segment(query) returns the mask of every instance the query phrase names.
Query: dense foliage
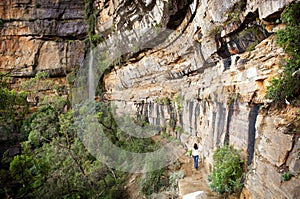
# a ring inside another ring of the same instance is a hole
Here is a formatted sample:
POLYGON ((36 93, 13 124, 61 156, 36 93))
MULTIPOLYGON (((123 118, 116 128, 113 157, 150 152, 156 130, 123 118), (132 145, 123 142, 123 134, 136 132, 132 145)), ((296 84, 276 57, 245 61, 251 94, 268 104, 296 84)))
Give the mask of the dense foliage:
MULTIPOLYGON (((115 170, 110 168, 90 155, 90 154, 80 140, 77 133, 72 109, 62 114, 49 105, 44 105, 37 110, 28 120, 24 125, 24 131, 27 131, 28 139, 22 143, 23 153, 14 157, 13 161, 10 164, 10 172, 19 185, 17 196, 21 196, 27 198, 90 198, 124 198, 124 185, 126 173, 115 170)), ((105 126, 105 130, 111 141, 120 146, 128 150, 132 150, 136 152, 145 152, 153 147, 153 142, 149 139, 137 139, 129 136, 125 137, 120 131, 113 117, 108 104, 100 102, 95 103, 97 108, 96 114, 98 115, 99 122, 105 126)))
POLYGON ((159 192, 162 187, 167 185, 165 184, 163 184, 161 176, 163 175, 164 171, 164 169, 161 169, 146 173, 145 176, 142 181, 142 192, 146 195, 151 195, 152 193, 159 192))
POLYGON ((281 180, 284 181, 289 181, 292 177, 292 173, 291 175, 290 171, 286 171, 288 172, 284 172, 281 176, 281 180))
POLYGON ((300 39, 299 35, 300 29, 300 2, 291 4, 282 12, 281 17, 282 23, 286 24, 286 28, 282 30, 278 30, 276 33, 276 40, 278 45, 283 48, 288 55, 288 58, 285 59, 283 65, 284 69, 278 78, 274 78, 271 83, 271 85, 268 89, 267 98, 272 99, 275 103, 279 104, 284 103, 286 99, 294 99, 300 95, 300 51, 300 39))
POLYGON ((33 115, 27 128, 30 130, 27 141, 22 143, 23 154, 16 156, 10 164, 10 170, 11 174, 20 185, 17 195, 28 198, 87 198, 96 197, 121 198, 124 179, 124 175, 111 170, 91 156, 78 138, 75 131, 72 111, 60 114, 50 106, 43 106, 33 115))
MULTIPOLYGON (((11 88, 10 83, 12 78, 7 74, 0 73, 0 139, 0 155, 2 156, 3 153, 7 154, 9 152, 5 152, 7 149, 12 148, 11 153, 18 151, 17 144, 20 138, 19 133, 22 122, 25 116, 28 112, 29 107, 26 98, 28 93, 24 92, 19 92, 11 88)), ((10 159, 4 156, 0 158, 0 198, 4 198, 5 194, 5 190, 7 189, 6 183, 12 181, 8 172, 7 172, 9 164, 10 159)))
POLYGON ((227 193, 231 193, 236 191, 240 188, 242 187, 241 178, 243 174, 243 161, 240 157, 239 151, 235 149, 231 146, 226 145, 214 151, 213 158, 214 162, 213 163, 213 169, 212 173, 209 177, 211 181, 210 185, 209 186, 211 189, 219 194, 227 193))
POLYGON ((103 40, 100 35, 95 33, 96 19, 96 12, 94 6, 93 0, 85 0, 85 20, 88 25, 88 31, 89 43, 90 43, 92 47, 96 47, 98 43, 99 43, 103 40))
MULTIPOLYGON (((67 98, 52 93, 51 97, 45 95, 45 92, 56 89, 54 83, 47 79, 47 74, 39 73, 23 84, 23 89, 28 92, 17 92, 9 88, 8 80, 5 76, 1 76, 1 87, 0 91, 2 103, 0 108, 1 124, 12 122, 19 121, 18 126, 17 133, 22 133, 22 140, 21 145, 22 153, 13 157, 5 153, 1 161, 1 165, 0 178, 1 182, 0 197, 21 198, 125 198, 125 181, 128 174, 111 168, 106 165, 91 155, 81 141, 80 134, 81 128, 86 126, 84 118, 74 117, 77 112, 88 108, 91 102, 95 108, 95 114, 99 125, 101 125, 105 134, 111 142, 122 149, 134 152, 141 153, 155 150, 157 146, 150 138, 139 139, 123 132, 126 131, 136 131, 132 125, 127 123, 134 121, 129 117, 121 117, 118 122, 122 121, 122 129, 119 127, 115 117, 113 108, 108 103, 91 101, 81 106, 79 110, 67 108, 68 104, 67 98), (22 110, 27 106, 26 96, 38 97, 40 100, 36 105, 38 109, 34 112, 25 114, 22 110)), ((156 172, 146 174, 140 187, 147 187, 155 175, 155 180, 160 180, 162 172, 156 172)), ((147 195, 160 189, 153 187, 146 192, 147 195)), ((148 125, 145 123, 140 121, 140 125, 148 125)))
POLYGON ((9 81, 10 77, 8 75, 4 74, 0 74, 0 119, 1 123, 0 124, 0 128, 1 136, 6 136, 10 137, 12 132, 16 132, 18 131, 21 124, 21 122, 23 118, 28 111, 28 104, 26 100, 27 93, 25 92, 19 92, 11 88, 10 89, 9 81))

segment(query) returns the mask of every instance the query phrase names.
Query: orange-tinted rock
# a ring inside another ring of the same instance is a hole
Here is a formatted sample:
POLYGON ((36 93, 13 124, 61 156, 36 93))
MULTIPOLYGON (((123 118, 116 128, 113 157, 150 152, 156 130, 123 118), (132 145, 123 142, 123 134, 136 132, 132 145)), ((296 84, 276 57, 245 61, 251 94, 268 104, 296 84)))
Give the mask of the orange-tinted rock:
POLYGON ((87 25, 84 19, 84 1, 50 1, 11 0, 7 1, 2 1, 0 4, 1 34, 0 39, 0 71, 12 71, 12 76, 31 76, 39 70, 43 70, 50 71, 51 75, 66 75, 66 72, 82 64, 85 54, 85 44, 83 40, 86 35, 87 25))

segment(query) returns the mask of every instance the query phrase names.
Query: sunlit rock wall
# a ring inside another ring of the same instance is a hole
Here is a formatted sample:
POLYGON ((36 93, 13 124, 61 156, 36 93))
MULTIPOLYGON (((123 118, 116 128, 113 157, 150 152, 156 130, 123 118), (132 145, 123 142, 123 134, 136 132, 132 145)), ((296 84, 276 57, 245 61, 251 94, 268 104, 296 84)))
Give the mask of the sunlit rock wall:
POLYGON ((290 1, 158 1, 136 1, 108 4, 103 12, 110 13, 108 17, 104 18, 99 17, 99 22, 97 30, 109 39, 111 38, 107 30, 112 29, 117 36, 115 40, 122 41, 122 46, 138 37, 151 28, 158 30, 150 39, 158 44, 154 46, 137 46, 135 54, 115 65, 111 72, 104 77, 106 89, 106 97, 115 104, 119 113, 142 116, 152 124, 163 126, 167 132, 181 140, 189 148, 196 140, 200 145, 201 157, 207 167, 211 168, 213 150, 227 142, 242 150, 242 154, 245 159, 248 173, 246 178, 244 196, 248 198, 295 198, 298 193, 299 173, 299 162, 296 150, 297 145, 296 136, 284 134, 274 126, 274 120, 277 116, 266 116, 272 112, 264 111, 269 102, 265 99, 266 90, 270 80, 280 72, 279 64, 281 59, 285 56, 283 50, 277 47, 272 33, 281 26, 275 25, 276 19, 280 18, 280 13, 290 1), (291 181, 283 182, 280 176, 289 169, 295 174, 291 181), (161 43, 159 39, 163 34, 156 33, 165 29, 171 30, 161 43), (119 9, 127 3, 127 9, 119 9), (135 9, 142 6, 150 9, 135 9))
MULTIPOLYGON (((119 113, 129 114, 144 118, 152 124, 159 125, 170 134, 182 141, 189 148, 195 142, 199 142, 201 151, 200 156, 207 168, 211 168, 213 150, 227 142, 242 150, 242 154, 246 161, 247 173, 243 195, 247 198, 297 198, 299 194, 299 159, 299 139, 295 133, 291 135, 288 116, 292 111, 284 114, 268 111, 268 101, 264 99, 269 80, 280 72, 279 62, 285 56, 283 50, 277 47, 272 33, 281 26, 275 23, 282 11, 292 0, 142 0, 106 1, 94 0, 93 3, 97 19, 94 33, 105 40, 99 46, 115 65, 103 78, 106 91, 104 97, 114 103, 119 113), (285 182, 281 181, 281 175, 288 170, 293 174, 292 180, 285 182)), ((11 73, 14 78, 32 77, 38 71, 47 71, 54 77, 63 77, 72 70, 83 65, 87 50, 86 43, 88 28, 85 18, 85 1, 79 0, 42 1, 20 0, 0 1, 0 25, 1 31, 0 42, 0 70, 11 73)))

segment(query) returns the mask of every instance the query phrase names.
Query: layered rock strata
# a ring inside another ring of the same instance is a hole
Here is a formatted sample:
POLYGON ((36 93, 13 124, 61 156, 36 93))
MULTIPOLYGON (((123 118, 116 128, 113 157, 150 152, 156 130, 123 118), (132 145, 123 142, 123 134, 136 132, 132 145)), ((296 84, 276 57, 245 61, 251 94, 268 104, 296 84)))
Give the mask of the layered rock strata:
POLYGON ((85 44, 84 40, 87 33, 87 25, 84 19, 84 1, 73 1, 69 0, 57 1, 49 1, 43 0, 39 1, 23 0, 10 0, 0 2, 1 37, 0 50, 1 54, 0 61, 0 70, 10 72, 12 76, 19 77, 33 76, 39 71, 45 71, 49 73, 53 76, 64 76, 73 69, 81 65, 85 55, 85 44))
POLYGON ((113 101, 119 113, 141 115, 152 124, 162 126, 172 135, 178 138, 190 148, 195 140, 201 145, 201 158, 208 168, 212 168, 212 154, 217 147, 227 142, 242 150, 248 173, 245 183, 244 196, 248 198, 295 198, 298 193, 299 174, 297 148, 298 136, 281 133, 289 123, 284 123, 279 130, 274 123, 276 116, 268 117, 264 107, 269 106, 265 96, 270 80, 280 72, 279 63, 285 55, 282 49, 278 48, 274 40, 273 31, 281 27, 275 25, 275 21, 280 17, 280 12, 292 1, 167 1, 132 1, 121 3, 109 4, 103 12, 112 13, 103 21, 98 27, 98 31, 107 30, 110 23, 110 28, 115 30, 115 40, 124 42, 121 46, 132 46, 130 42, 144 33, 154 29, 157 36, 150 39, 158 44, 148 47, 148 41, 143 40, 141 45, 136 47, 136 53, 127 60, 122 60, 124 64, 117 65, 113 68, 112 72, 105 76, 106 95, 109 100, 113 101), (293 171, 294 178, 287 182, 282 182, 281 175, 288 170, 293 171), (168 36, 160 42, 164 31, 169 31, 168 36), (141 8, 152 5, 147 9, 141 8), (115 12, 108 11, 114 8, 115 12), (129 7, 124 8, 125 3, 129 7))
MULTIPOLYGON (((268 111, 268 102, 265 98, 266 89, 271 79, 280 72, 279 63, 285 55, 282 49, 277 47, 272 34, 280 27, 276 22, 283 10, 293 0, 256 0, 252 1, 240 0, 140 0, 106 1, 94 0, 93 5, 96 25, 91 33, 105 40, 97 46, 103 50, 107 57, 114 58, 109 60, 113 65, 103 79, 105 87, 105 97, 116 105, 118 113, 131 114, 144 118, 152 124, 161 126, 169 133, 182 141, 189 148, 196 140, 201 147, 201 158, 209 170, 212 166, 212 154, 217 147, 227 142, 242 150, 246 163, 245 189, 242 195, 248 198, 297 198, 299 194, 299 133, 294 133, 290 121, 292 110, 285 114, 268 111), (281 176, 289 170, 293 176, 290 181, 282 181, 281 176)), ((52 77, 64 78, 71 70, 83 65, 87 50, 85 39, 87 39, 88 25, 84 20, 86 7, 84 1, 73 1, 69 0, 57 1, 12 0, 0 2, 1 45, 0 70, 11 73, 15 79, 34 76, 39 70, 49 72, 52 77)))

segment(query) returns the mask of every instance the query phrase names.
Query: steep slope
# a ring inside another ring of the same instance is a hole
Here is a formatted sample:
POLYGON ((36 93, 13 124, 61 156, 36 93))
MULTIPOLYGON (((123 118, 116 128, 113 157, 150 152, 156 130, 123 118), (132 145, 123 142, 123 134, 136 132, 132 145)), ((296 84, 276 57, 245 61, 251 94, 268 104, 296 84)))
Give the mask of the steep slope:
POLYGON ((83 65, 88 47, 86 40, 89 36, 90 41, 105 40, 98 46, 114 63, 102 79, 105 87, 105 98, 115 103, 118 112, 135 115, 145 118, 149 123, 163 127, 171 135, 179 139, 189 148, 197 141, 200 146, 200 157, 209 171, 212 167, 212 156, 214 149, 227 142, 244 151, 247 171, 243 196, 247 198, 299 198, 299 178, 300 166, 299 150, 300 144, 298 126, 290 127, 297 116, 297 109, 290 109, 279 112, 269 109, 268 102, 265 98, 266 90, 270 80, 280 72, 279 63, 285 55, 283 50, 276 45, 273 34, 276 29, 282 28, 282 24, 276 24, 282 10, 294 0, 143 0, 80 1, 69 0, 55 1, 12 0, 0 2, 1 47, 0 71, 10 72, 17 86, 22 79, 33 76, 39 71, 49 72, 52 77, 59 77, 60 83, 66 84, 65 77, 70 71, 83 65), (282 181, 281 176, 288 170, 294 175, 290 181, 282 181), (91 12, 94 19, 85 21, 85 12, 91 12), (91 3, 93 10, 88 10, 87 3, 91 3))
POLYGON ((173 1, 169 2, 161 1, 130 1, 120 3, 110 2, 102 12, 111 14, 104 19, 99 17, 98 31, 108 30, 108 26, 115 31, 115 40, 124 42, 119 46, 134 45, 133 38, 140 38, 143 33, 156 29, 150 40, 158 45, 148 47, 148 41, 143 41, 142 45, 136 44, 136 53, 127 61, 125 51, 120 50, 119 54, 125 54, 125 59, 121 60, 121 64, 115 66, 111 72, 105 76, 106 96, 115 103, 119 113, 133 113, 144 116, 150 123, 166 127, 168 133, 180 139, 190 148, 195 139, 201 146, 201 157, 205 162, 208 169, 212 169, 212 153, 217 146, 227 142, 244 151, 244 156, 249 173, 245 183, 249 193, 246 197, 261 198, 294 198, 298 195, 299 171, 295 150, 298 142, 298 135, 282 134, 283 129, 287 126, 288 122, 282 122, 280 130, 273 122, 278 117, 283 117, 260 109, 269 102, 264 98, 269 81, 278 74, 280 61, 285 55, 282 49, 276 46, 272 32, 281 27, 274 22, 280 17, 280 13, 290 1, 173 1), (282 182, 281 175, 289 168, 293 170, 295 176, 290 182, 282 182), (168 37, 163 39, 164 31, 168 31, 168 37), (265 174, 266 169, 271 173, 265 174), (151 5, 149 9, 144 8, 151 5))

